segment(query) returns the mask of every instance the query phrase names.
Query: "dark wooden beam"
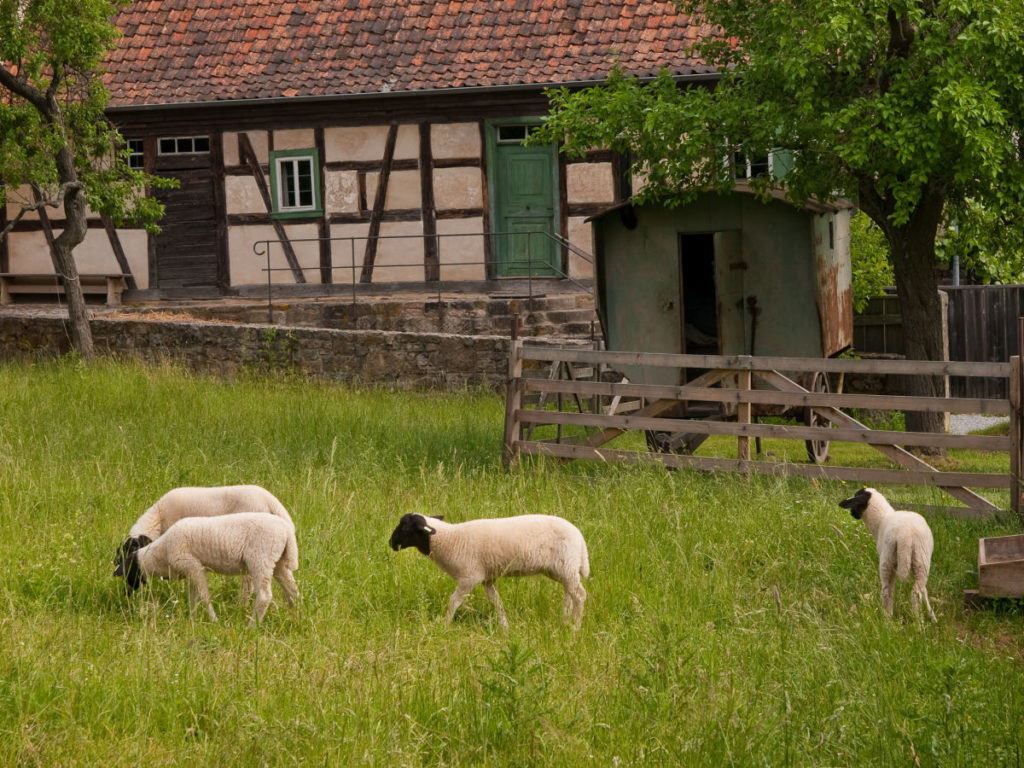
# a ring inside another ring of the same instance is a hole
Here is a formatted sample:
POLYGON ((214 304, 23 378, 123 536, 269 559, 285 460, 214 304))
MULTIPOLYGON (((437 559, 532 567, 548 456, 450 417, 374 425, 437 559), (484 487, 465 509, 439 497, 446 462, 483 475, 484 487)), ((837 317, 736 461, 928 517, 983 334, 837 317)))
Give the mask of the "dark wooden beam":
MULTIPOLYGON (((271 217, 273 213, 273 203, 268 184, 250 141, 246 133, 239 133, 239 153, 248 166, 258 187, 268 213, 271 217)), ((280 241, 287 262, 292 272, 296 283, 305 283, 306 281, 294 250, 280 221, 272 218, 271 222, 280 241)))
POLYGON ((107 215, 101 215, 101 221, 115 258, 122 273, 126 276, 126 284, 127 288, 133 290, 137 289, 137 283, 133 275, 127 258, 113 222, 107 215))
POLYGON ((327 171, 325 134, 322 125, 314 128, 314 140, 320 169, 318 174, 319 194, 322 212, 317 222, 320 270, 320 280, 322 284, 329 284, 333 282, 332 253, 330 238, 330 225, 327 213, 326 190, 326 175, 327 171))
POLYGON ((421 190, 422 222, 424 241, 424 275, 426 281, 439 281, 440 277, 439 244, 438 244, 433 181, 433 162, 431 146, 431 123, 424 122, 419 124, 419 136, 420 140, 419 157, 421 190))
POLYGON ((373 268, 377 253, 381 219, 385 206, 389 178, 393 160, 398 130, 398 123, 392 123, 389 129, 386 141, 369 228, 360 283, 372 283, 373 268))

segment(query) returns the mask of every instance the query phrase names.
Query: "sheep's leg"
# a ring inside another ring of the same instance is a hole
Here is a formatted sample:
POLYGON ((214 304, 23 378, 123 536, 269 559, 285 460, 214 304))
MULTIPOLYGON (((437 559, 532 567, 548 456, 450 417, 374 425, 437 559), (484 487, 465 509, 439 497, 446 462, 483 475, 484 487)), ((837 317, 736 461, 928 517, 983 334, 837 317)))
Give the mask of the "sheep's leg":
POLYGON ((196 595, 206 607, 210 620, 216 622, 217 617, 211 603, 211 598, 205 571, 202 567, 189 572, 188 576, 189 582, 189 590, 190 600, 194 602, 196 595))
POLYGON ((245 604, 253 593, 253 586, 252 581, 248 572, 241 575, 239 594, 239 602, 245 604))
POLYGON ((891 618, 894 612, 893 595, 895 576, 895 564, 882 563, 880 567, 881 591, 881 600, 883 608, 891 618))
POLYGON ((586 598, 586 592, 577 574, 562 583, 565 590, 563 602, 563 617, 566 623, 571 622, 574 630, 578 630, 581 626, 584 602, 586 598))
POLYGON ((466 598, 478 582, 474 581, 459 581, 455 590, 449 600, 446 619, 447 624, 451 622, 456 611, 466 598))
POLYGON ((912 606, 916 615, 920 615, 920 603, 922 599, 929 617, 935 623, 937 620, 929 601, 926 584, 928 573, 916 573, 915 578, 914 585, 911 596, 911 600, 912 606))
POLYGON ((274 577, 281 586, 286 602, 289 607, 294 607, 298 597, 298 589, 292 571, 286 567, 283 563, 280 562, 275 566, 274 577))
POLYGON ((484 582, 485 593, 497 612, 500 625, 507 630, 509 626, 502 602, 495 585, 492 581, 484 582))
POLYGON ((272 575, 269 573, 261 573, 259 574, 253 574, 253 583, 257 586, 257 590, 253 613, 249 623, 250 627, 261 622, 269 605, 272 600, 272 575))

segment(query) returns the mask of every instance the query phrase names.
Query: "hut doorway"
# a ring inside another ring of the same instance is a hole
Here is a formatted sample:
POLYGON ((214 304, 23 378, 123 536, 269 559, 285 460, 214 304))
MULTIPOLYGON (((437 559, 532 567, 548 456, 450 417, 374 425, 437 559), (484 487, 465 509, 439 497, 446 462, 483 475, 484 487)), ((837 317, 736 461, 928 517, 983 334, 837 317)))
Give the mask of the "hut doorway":
POLYGON ((715 235, 711 233, 679 234, 679 256, 680 294, 682 298, 682 335, 684 339, 684 352, 691 354, 720 354, 715 271, 715 235))

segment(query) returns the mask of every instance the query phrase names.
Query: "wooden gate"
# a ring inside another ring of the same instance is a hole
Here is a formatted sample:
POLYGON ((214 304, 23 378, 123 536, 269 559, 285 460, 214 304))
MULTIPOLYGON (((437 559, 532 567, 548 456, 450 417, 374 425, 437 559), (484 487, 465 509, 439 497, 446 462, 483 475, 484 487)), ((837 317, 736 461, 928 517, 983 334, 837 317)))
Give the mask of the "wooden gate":
POLYGON ((935 485, 967 506, 970 513, 989 514, 1000 508, 970 488, 1009 490, 1011 509, 1019 514, 1021 502, 1020 356, 1007 363, 984 363, 682 355, 526 346, 521 339, 513 339, 510 358, 504 446, 505 463, 516 464, 521 454, 548 455, 562 460, 583 459, 630 462, 655 462, 669 467, 791 475, 874 484, 935 485), (817 391, 796 383, 822 373, 837 380, 847 374, 999 378, 1008 382, 1009 399, 930 398, 817 391), (962 435, 873 430, 840 409, 844 408, 981 414, 1009 417, 1010 435, 962 435), (869 444, 902 469, 851 467, 751 459, 751 441, 763 438, 869 444), (655 450, 624 450, 605 447, 608 442, 630 431, 694 435, 725 435, 737 438, 736 458, 707 457, 655 450), (1010 474, 941 471, 905 448, 915 447, 1009 452, 1010 474), (631 371, 673 368, 689 371, 688 383, 681 386, 646 384, 613 373, 628 367, 631 371), (806 413, 806 426, 784 423, 757 423, 758 413, 806 413), (546 371, 588 365, 592 378, 549 376, 546 371), (541 425, 556 425, 555 437, 534 437, 541 425))

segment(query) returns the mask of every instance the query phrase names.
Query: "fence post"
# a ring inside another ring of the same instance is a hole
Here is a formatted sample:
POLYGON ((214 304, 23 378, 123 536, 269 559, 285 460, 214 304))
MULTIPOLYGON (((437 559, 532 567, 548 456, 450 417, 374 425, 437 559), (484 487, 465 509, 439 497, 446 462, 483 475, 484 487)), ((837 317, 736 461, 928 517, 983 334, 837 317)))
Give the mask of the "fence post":
MULTIPOLYGON (((737 409, 737 424, 750 424, 752 408, 750 401, 739 401, 737 409)), ((750 435, 741 435, 738 440, 737 458, 743 461, 749 461, 751 456, 750 449, 750 435)), ((749 368, 739 372, 738 385, 740 390, 750 391, 752 384, 752 372, 749 368)), ((746 355, 739 357, 749 359, 746 355)))
POLYGON ((1021 439, 1021 379, 1022 373, 1021 364, 1022 356, 1015 355, 1010 358, 1011 369, 1008 389, 1011 408, 1010 419, 1010 508, 1019 520, 1021 516, 1021 486, 1020 477, 1022 452, 1021 439))
POLYGON ((521 354, 522 341, 519 336, 520 324, 520 317, 517 312, 512 319, 511 339, 508 372, 504 436, 502 457, 505 468, 511 468, 517 465, 519 456, 518 443, 520 428, 517 414, 521 406, 522 398, 522 390, 521 381, 523 366, 521 354))

